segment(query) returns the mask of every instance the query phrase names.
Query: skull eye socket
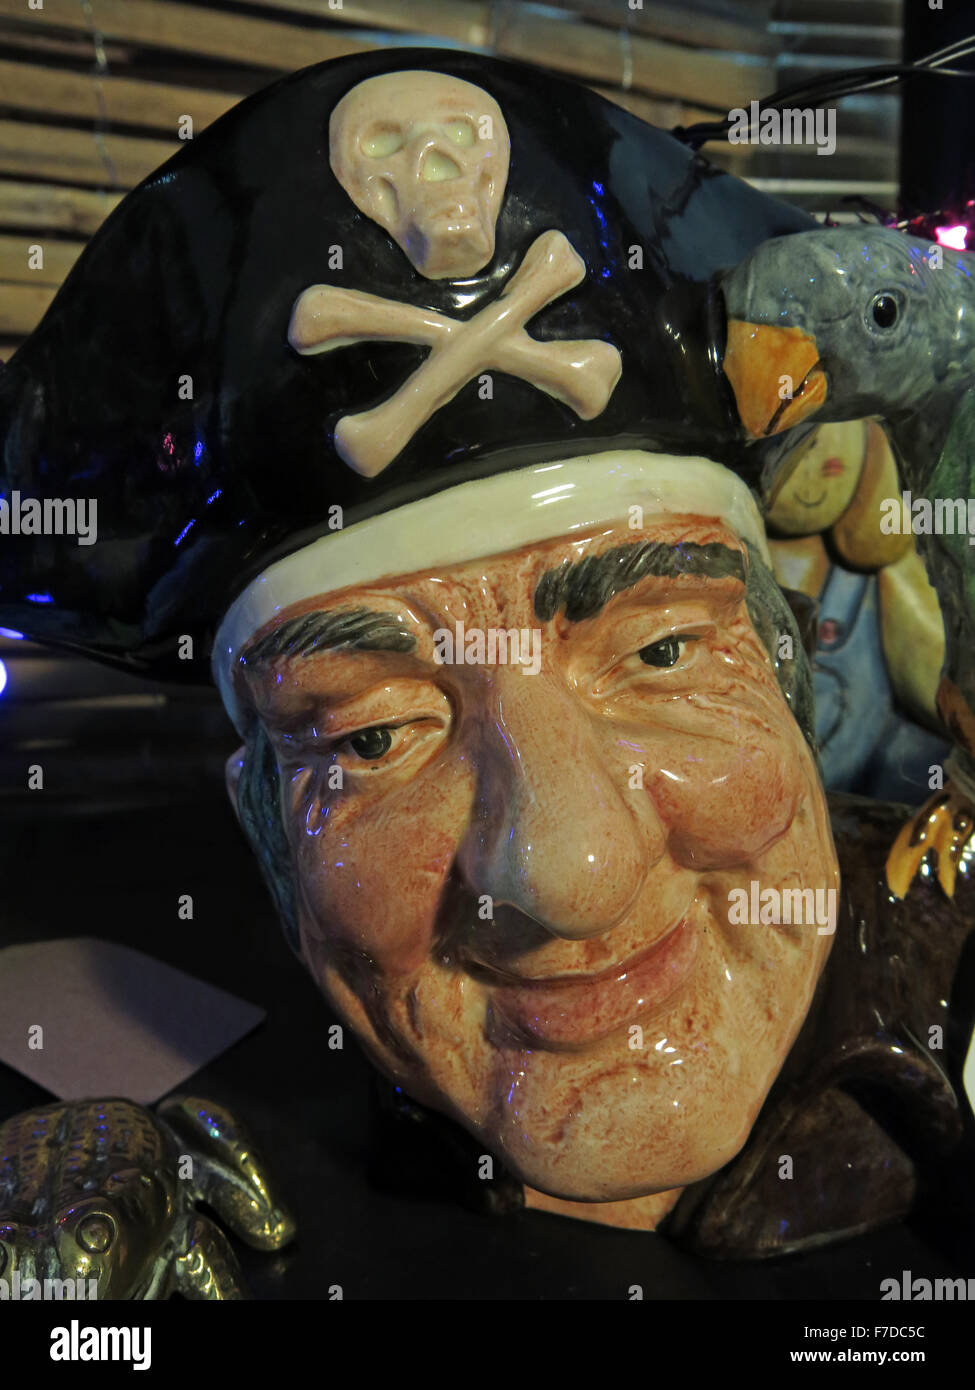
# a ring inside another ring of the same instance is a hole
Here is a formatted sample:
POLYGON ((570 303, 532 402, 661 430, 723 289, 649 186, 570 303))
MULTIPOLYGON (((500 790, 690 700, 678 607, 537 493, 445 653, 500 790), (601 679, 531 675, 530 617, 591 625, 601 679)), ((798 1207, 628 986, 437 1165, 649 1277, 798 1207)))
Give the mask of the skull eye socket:
POLYGON ((379 158, 388 156, 397 152, 403 147, 404 141, 402 131, 396 128, 385 126, 374 129, 364 135, 360 143, 360 147, 364 155, 369 158, 379 158))
POLYGON ((475 142, 475 132, 472 124, 467 118, 459 118, 447 123, 444 128, 448 139, 458 146, 468 148, 473 146, 475 142))

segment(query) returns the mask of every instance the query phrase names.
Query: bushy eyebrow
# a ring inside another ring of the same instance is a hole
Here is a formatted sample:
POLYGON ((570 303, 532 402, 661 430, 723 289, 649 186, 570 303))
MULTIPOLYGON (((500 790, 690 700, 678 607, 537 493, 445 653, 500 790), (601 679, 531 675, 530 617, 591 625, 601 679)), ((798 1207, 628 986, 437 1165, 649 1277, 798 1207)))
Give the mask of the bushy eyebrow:
MULTIPOLYGON (((747 558, 740 552, 716 542, 704 545, 687 542, 673 546, 657 541, 641 541, 616 547, 599 555, 568 562, 546 572, 535 587, 534 606, 538 619, 548 621, 563 609, 570 622, 592 617, 614 596, 650 576, 695 575, 714 578, 734 577, 746 583, 747 558)), ((254 668, 278 660, 312 657, 320 651, 338 648, 412 653, 418 642, 398 614, 362 608, 323 611, 315 610, 288 620, 245 649, 239 660, 242 666, 254 668)))
POLYGON ((568 561, 544 573, 535 588, 534 605, 536 616, 542 621, 550 621, 562 609, 569 621, 581 621, 595 616, 611 598, 650 576, 667 577, 690 575, 720 579, 731 577, 747 583, 747 555, 720 543, 698 544, 687 542, 670 545, 663 542, 646 540, 632 542, 577 561, 568 561))
POLYGON ((362 650, 405 652, 416 650, 416 639, 398 614, 364 608, 324 611, 316 610, 288 620, 245 649, 240 658, 241 666, 253 667, 283 659, 311 657, 320 651, 339 647, 362 650))

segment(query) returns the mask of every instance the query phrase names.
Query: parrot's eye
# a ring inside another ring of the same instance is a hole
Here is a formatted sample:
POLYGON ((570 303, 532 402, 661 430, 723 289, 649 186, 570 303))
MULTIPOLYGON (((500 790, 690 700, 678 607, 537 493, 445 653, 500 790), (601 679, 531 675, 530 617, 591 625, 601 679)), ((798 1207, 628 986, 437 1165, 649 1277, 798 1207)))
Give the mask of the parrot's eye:
POLYGON ((890 293, 880 293, 874 297, 871 303, 871 313, 874 323, 881 329, 891 328, 897 321, 899 311, 897 301, 890 293))

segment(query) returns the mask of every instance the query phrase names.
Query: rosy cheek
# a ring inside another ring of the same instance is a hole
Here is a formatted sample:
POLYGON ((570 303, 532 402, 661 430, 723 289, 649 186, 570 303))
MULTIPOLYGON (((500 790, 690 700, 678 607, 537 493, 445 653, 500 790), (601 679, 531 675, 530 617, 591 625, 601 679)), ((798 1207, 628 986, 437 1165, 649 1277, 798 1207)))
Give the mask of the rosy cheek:
POLYGON ((674 740, 662 769, 648 775, 649 792, 659 816, 668 828, 670 851, 681 864, 701 870, 732 867, 756 855, 788 828, 794 817, 803 786, 797 750, 792 742, 780 736, 728 744, 706 736, 699 739, 682 736, 674 740))
POLYGON ((439 901, 469 815, 470 795, 461 778, 451 777, 452 794, 444 796, 444 781, 455 769, 441 769, 440 782, 428 767, 410 784, 387 797, 360 799, 352 795, 333 804, 317 835, 303 835, 298 854, 302 896, 313 933, 330 942, 367 953, 383 975, 409 974, 426 960, 433 945, 439 901))

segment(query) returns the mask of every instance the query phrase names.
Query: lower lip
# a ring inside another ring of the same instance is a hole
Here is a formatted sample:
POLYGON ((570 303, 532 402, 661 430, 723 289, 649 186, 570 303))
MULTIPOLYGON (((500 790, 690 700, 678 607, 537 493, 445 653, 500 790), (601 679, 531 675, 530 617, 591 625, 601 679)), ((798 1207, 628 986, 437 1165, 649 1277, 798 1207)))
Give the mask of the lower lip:
POLYGON ((692 972, 698 950, 698 933, 686 917, 666 937, 610 977, 579 982, 550 984, 536 983, 491 990, 492 1007, 514 1031, 539 1045, 569 1048, 600 1040, 625 1025, 657 1011, 677 994, 692 972))

